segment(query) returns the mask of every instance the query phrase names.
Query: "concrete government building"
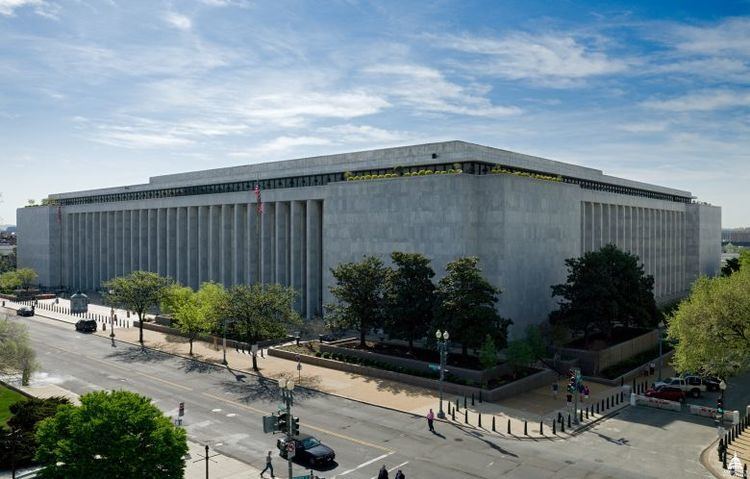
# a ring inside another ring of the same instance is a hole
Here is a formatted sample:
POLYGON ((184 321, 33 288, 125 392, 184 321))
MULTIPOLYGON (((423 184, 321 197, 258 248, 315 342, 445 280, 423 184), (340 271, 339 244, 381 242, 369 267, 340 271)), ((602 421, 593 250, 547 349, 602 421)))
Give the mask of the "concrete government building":
POLYGON ((287 284, 299 291, 298 310, 308 318, 322 314, 322 305, 330 300, 331 268, 342 262, 360 260, 364 254, 386 258, 393 251, 421 252, 431 258, 438 277, 443 276, 445 264, 460 256, 477 255, 486 277, 503 291, 498 309, 522 328, 525 324, 542 321, 555 306, 549 286, 565 281, 564 260, 612 243, 639 256, 648 274, 654 275, 656 300, 665 301, 685 294, 698 275, 714 275, 719 271, 721 247, 721 208, 696 202, 690 192, 603 175, 602 171, 459 141, 451 141, 151 177, 146 184, 49 195, 50 206, 20 208, 17 212, 19 267, 34 267, 43 286, 88 290, 98 288, 101 282, 136 270, 154 271, 195 288, 209 279, 226 285, 260 282, 287 284), (261 192, 262 214, 256 202, 255 185, 261 192))

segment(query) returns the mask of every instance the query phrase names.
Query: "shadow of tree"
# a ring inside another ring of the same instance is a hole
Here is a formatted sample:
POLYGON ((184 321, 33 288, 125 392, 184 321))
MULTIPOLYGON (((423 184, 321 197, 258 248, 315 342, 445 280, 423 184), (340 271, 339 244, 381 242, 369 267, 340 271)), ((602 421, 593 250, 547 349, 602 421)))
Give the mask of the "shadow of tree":
POLYGON ((223 371, 225 369, 222 367, 214 364, 210 364, 202 361, 205 361, 205 359, 199 360, 188 358, 181 358, 181 366, 185 373, 190 373, 194 372, 204 374, 218 373, 223 371))
MULTIPOLYGON (((246 381, 246 378, 238 379, 239 375, 235 371, 231 371, 235 374, 236 381, 226 380, 221 382, 220 385, 224 390, 238 396, 241 402, 249 403, 257 401, 278 402, 282 401, 281 393, 277 380, 263 377, 259 377, 246 381)), ((302 401, 324 395, 320 392, 303 387, 294 389, 294 397, 295 401, 302 401)))
POLYGON ((138 346, 130 346, 126 348, 113 351, 105 357, 119 360, 130 363, 137 362, 145 363, 162 362, 171 359, 171 355, 152 349, 146 348, 142 348, 138 346))
POLYGON ((379 391, 385 391, 398 394, 406 394, 407 396, 414 397, 429 395, 433 395, 435 391, 426 388, 404 384, 396 381, 351 373, 349 373, 349 377, 353 379, 358 378, 362 378, 367 383, 374 383, 379 391))

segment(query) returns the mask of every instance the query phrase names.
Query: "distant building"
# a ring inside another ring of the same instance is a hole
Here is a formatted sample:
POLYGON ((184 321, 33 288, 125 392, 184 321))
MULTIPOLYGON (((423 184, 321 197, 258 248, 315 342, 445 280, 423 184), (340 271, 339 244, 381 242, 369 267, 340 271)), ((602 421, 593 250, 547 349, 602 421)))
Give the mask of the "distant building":
POLYGON ((722 244, 731 243, 738 246, 750 246, 750 228, 744 227, 746 228, 724 229, 722 230, 721 234, 722 244))
POLYGON ((297 308, 308 317, 321 314, 323 303, 330 301, 331 267, 372 254, 387 260, 392 251, 422 252, 430 258, 439 277, 447 263, 461 256, 476 255, 488 280, 503 289, 499 310, 519 327, 543 320, 556 305, 549 286, 566 280, 564 260, 612 243, 639 256, 647 273, 655 277, 655 295, 661 302, 683 295, 697 276, 718 274, 721 250, 721 208, 694 202, 690 192, 608 176, 598 170, 458 141, 452 141, 152 177, 147 184, 49 195, 52 205, 18 209, 18 266, 36 268, 41 285, 91 291, 107 279, 140 269, 171 276, 194 288, 204 281, 217 281, 227 285, 258 282, 288 284, 301 293, 297 308), (262 207, 254 189, 259 188, 262 207), (536 254, 527 252, 532 243, 536 254))

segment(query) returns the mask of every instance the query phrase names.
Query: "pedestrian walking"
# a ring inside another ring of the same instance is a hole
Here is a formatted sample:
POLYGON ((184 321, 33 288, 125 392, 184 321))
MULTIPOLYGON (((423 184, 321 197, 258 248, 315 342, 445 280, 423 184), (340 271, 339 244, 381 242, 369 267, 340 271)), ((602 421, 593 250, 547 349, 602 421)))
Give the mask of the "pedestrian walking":
POLYGON ((590 390, 588 385, 584 386, 584 396, 585 400, 588 400, 590 396, 590 390))
POLYGON ((405 479, 405 476, 403 472, 399 469, 396 474, 395 477, 395 479, 405 479))
POLYGON ((430 409, 426 416, 428 424, 429 431, 434 432, 435 432, 434 425, 434 417, 435 417, 432 409, 430 409))
POLYGON ((556 399, 558 398, 559 390, 559 386, 558 382, 556 382, 551 385, 552 390, 553 398, 556 399))
POLYGON ((656 366, 654 362, 652 361, 649 366, 649 371, 650 375, 654 375, 655 374, 655 370, 656 366))
POLYGON ((389 478, 388 471, 386 467, 386 465, 382 465, 382 466, 378 474, 378 479, 387 479, 389 478))
POLYGON ((268 453, 266 457, 266 464, 265 468, 261 471, 260 476, 261 477, 265 477, 264 474, 266 470, 270 470, 271 475, 271 479, 275 477, 274 474, 272 462, 272 451, 268 451, 268 453))

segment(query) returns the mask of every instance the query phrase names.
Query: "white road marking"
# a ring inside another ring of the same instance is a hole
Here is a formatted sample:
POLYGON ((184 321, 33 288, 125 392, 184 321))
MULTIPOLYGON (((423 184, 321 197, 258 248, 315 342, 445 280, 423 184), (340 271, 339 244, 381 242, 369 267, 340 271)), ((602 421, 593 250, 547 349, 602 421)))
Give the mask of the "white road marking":
POLYGON ((343 476, 360 469, 385 458, 395 453, 395 451, 390 451, 392 452, 387 453, 368 461, 363 463, 352 469, 343 472, 333 477, 343 476))
POLYGON ((212 412, 217 413, 217 412, 221 412, 223 410, 219 408, 214 408, 216 409, 212 409, 212 412))
MULTIPOLYGON (((410 462, 408 461, 406 461, 402 463, 389 469, 388 470, 389 473, 394 471, 404 466, 410 462)), ((374 476, 370 479, 377 479, 377 474, 376 476, 374 476)))
POLYGON ((229 418, 237 416, 237 414, 233 413, 230 413, 226 414, 226 417, 230 417, 229 418))

